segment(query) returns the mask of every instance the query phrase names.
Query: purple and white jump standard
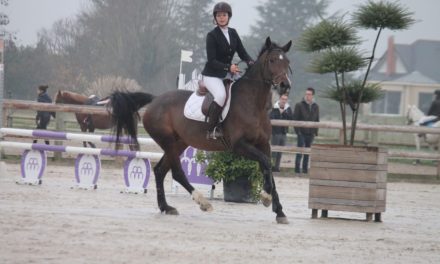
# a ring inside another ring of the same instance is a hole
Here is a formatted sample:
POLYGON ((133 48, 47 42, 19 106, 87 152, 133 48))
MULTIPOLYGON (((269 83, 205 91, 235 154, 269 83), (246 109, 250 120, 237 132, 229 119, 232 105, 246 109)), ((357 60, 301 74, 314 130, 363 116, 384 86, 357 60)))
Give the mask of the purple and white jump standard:
MULTIPOLYGON (((22 175, 21 182, 28 184, 41 184, 41 179, 44 173, 47 162, 46 155, 46 151, 63 152, 78 155, 75 164, 75 176, 77 187, 85 189, 96 189, 101 169, 100 155, 113 156, 123 156, 128 158, 124 164, 124 180, 126 187, 126 192, 142 193, 146 191, 151 171, 150 159, 158 160, 162 157, 163 153, 143 152, 138 152, 126 150, 122 150, 90 148, 67 146, 1 141, 0 146, 6 148, 13 148, 26 150, 22 156, 22 175)), ((37 138, 60 140, 66 140, 80 142, 86 141, 96 143, 102 142, 109 143, 115 143, 116 137, 109 135, 86 134, 80 133, 69 133, 56 131, 40 130, 34 130, 10 128, 0 128, 0 134, 37 138)), ((183 169, 189 181, 194 184, 204 185, 211 187, 213 183, 212 179, 205 175, 205 164, 198 164, 195 160, 196 149, 188 147, 180 157, 183 169)), ((158 146, 151 138, 138 138, 138 142, 142 145, 158 146)), ((121 137, 120 139, 122 144, 130 144, 134 142, 131 137, 121 137)), ((173 183, 173 187, 177 193, 177 183, 173 183)), ((209 191, 212 197, 212 187, 209 191)))
POLYGON ((138 152, 126 150, 102 149, 41 144, 37 143, 26 143, 1 141, 0 147, 5 148, 9 148, 22 149, 26 150, 22 156, 22 165, 21 163, 22 174, 21 183, 28 184, 41 184, 41 180, 47 163, 45 151, 62 152, 74 154, 78 154, 75 164, 75 177, 78 188, 87 189, 96 189, 101 167, 99 155, 116 156, 121 156, 128 157, 124 166, 124 178, 127 192, 146 192, 146 189, 150 175, 151 167, 149 159, 153 159, 157 160, 161 158, 163 154, 150 152, 138 152))

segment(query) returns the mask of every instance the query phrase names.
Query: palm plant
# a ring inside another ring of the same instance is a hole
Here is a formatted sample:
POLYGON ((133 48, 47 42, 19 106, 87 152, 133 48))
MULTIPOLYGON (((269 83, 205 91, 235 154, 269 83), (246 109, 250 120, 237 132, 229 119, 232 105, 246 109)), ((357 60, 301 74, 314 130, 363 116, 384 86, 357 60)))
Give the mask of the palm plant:
POLYGON ((383 93, 378 84, 367 84, 368 77, 375 55, 377 44, 383 29, 400 30, 406 29, 414 23, 413 14, 396 2, 379 1, 377 2, 369 1, 365 4, 360 6, 353 14, 351 23, 346 22, 342 18, 324 19, 316 25, 306 29, 298 41, 297 48, 313 54, 308 70, 315 73, 324 74, 330 73, 334 74, 335 84, 329 87, 324 96, 338 102, 340 107, 343 127, 344 145, 348 145, 347 134, 347 125, 346 114, 348 105, 351 112, 351 124, 350 145, 353 145, 360 106, 363 103, 369 103, 382 97, 383 93), (356 47, 361 43, 356 34, 356 28, 372 29, 377 31, 376 37, 370 57, 365 57, 356 47), (351 72, 359 70, 367 66, 366 71, 359 80, 354 80, 347 75, 351 72))

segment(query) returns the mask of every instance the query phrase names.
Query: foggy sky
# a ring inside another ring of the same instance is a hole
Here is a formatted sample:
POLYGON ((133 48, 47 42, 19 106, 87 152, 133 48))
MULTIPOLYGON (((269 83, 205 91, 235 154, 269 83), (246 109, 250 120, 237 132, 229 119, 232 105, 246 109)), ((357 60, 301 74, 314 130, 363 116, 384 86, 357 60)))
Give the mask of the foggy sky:
MULTIPOLYGON (((87 6, 87 0, 11 0, 8 7, 1 7, 3 11, 9 16, 11 22, 6 29, 16 32, 17 39, 19 44, 28 45, 35 45, 37 38, 37 32, 42 28, 50 28, 54 21, 62 18, 73 17, 82 9, 87 6)), ((418 39, 423 39, 440 40, 440 30, 437 28, 440 23, 440 17, 438 13, 440 9, 440 1, 436 0, 400 0, 399 2, 403 4, 415 13, 414 17, 418 21, 410 30, 393 32, 388 30, 384 32, 378 46, 378 53, 379 57, 385 50, 388 36, 393 35, 396 43, 405 44, 409 44, 418 39)), ((236 28, 240 35, 245 35, 249 33, 249 28, 257 19, 258 13, 254 8, 257 4, 267 0, 229 0, 228 2, 232 5, 234 14, 230 24, 232 27, 236 28)), ((367 1, 345 0, 334 0, 329 9, 329 13, 340 12, 340 14, 344 14, 353 10, 358 5, 367 1)), ((366 42, 361 46, 365 50, 369 50, 372 45, 373 39, 375 35, 373 31, 363 31, 359 34, 366 42)), ((287 40, 277 40, 280 42, 287 42, 287 40)))

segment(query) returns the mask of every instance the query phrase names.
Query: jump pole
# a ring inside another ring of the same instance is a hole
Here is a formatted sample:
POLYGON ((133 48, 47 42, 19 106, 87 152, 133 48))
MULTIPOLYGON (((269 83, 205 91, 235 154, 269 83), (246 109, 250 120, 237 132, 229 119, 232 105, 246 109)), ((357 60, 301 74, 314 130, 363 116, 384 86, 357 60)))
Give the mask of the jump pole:
MULTIPOLYGON (((60 140, 68 140, 82 142, 84 141, 96 143, 102 142, 107 143, 116 143, 116 137, 111 135, 83 134, 84 133, 71 133, 55 131, 43 130, 31 130, 27 129, 7 128, 0 128, 0 134, 38 138, 60 140)), ((153 146, 157 146, 153 139, 149 138, 137 138, 139 144, 144 145, 153 146)), ((124 136, 125 137, 120 137, 120 143, 125 144, 134 144, 133 138, 124 136)))

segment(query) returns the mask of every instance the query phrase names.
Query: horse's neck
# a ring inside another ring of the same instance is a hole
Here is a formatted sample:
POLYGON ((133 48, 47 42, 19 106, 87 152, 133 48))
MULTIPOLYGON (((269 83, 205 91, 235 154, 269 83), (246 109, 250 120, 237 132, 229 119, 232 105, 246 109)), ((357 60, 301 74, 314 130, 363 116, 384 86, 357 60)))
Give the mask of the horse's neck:
POLYGON ((263 65, 256 63, 249 70, 249 72, 244 75, 241 81, 241 84, 237 88, 240 93, 240 99, 252 102, 255 107, 257 111, 260 110, 266 111, 265 110, 268 100, 270 100, 271 96, 269 96, 271 91, 271 85, 267 83, 262 75, 263 70, 262 69, 263 65))
POLYGON ((80 97, 82 96, 71 93, 65 93, 63 96, 63 100, 65 103, 72 104, 84 104, 84 103, 86 99, 80 97))

